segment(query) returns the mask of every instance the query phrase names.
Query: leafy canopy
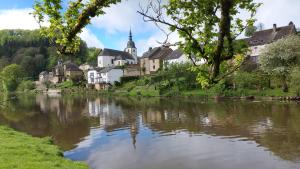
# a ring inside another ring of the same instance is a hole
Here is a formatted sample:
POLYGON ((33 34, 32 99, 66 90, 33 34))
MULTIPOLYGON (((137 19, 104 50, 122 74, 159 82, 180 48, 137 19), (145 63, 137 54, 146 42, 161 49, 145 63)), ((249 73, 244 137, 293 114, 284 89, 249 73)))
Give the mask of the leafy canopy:
POLYGON ((66 55, 73 54, 79 50, 80 43, 80 39, 78 35, 86 25, 87 25, 91 22, 91 18, 104 14, 104 8, 121 1, 122 0, 90 0, 86 1, 82 0, 68 0, 68 6, 64 8, 62 0, 36 0, 34 6, 34 12, 32 13, 40 25, 42 34, 52 40, 52 41, 56 46, 59 54, 66 55), (49 22, 49 26, 44 26, 48 24, 49 22))
POLYGON ((216 82, 224 75, 220 75, 220 68, 222 63, 232 59, 238 54, 246 52, 245 48, 240 48, 241 46, 235 40, 244 30, 248 26, 252 26, 255 20, 254 17, 256 10, 260 5, 252 0, 193 0, 189 1, 183 0, 170 0, 167 4, 163 5, 161 0, 156 0, 157 4, 153 0, 147 7, 138 12, 144 17, 144 20, 156 23, 156 25, 162 24, 167 25, 172 32, 177 31, 182 40, 178 42, 179 46, 190 58, 192 61, 192 55, 196 56, 199 60, 205 61, 204 67, 194 62, 195 70, 199 72, 198 80, 211 84, 216 82), (243 20, 239 18, 239 14, 241 11, 245 11, 249 13, 249 19, 243 20), (164 17, 164 12, 168 16, 164 17))
POLYGON ((300 64, 300 37, 296 36, 289 36, 289 37, 282 39, 279 40, 267 46, 260 56, 259 61, 261 69, 269 74, 281 76, 284 75, 288 75, 295 66, 300 64))
POLYGON ((5 67, 0 74, 0 80, 2 81, 3 89, 6 91, 15 91, 23 79, 25 75, 24 76, 24 71, 21 66, 15 64, 11 64, 11 65, 5 67))

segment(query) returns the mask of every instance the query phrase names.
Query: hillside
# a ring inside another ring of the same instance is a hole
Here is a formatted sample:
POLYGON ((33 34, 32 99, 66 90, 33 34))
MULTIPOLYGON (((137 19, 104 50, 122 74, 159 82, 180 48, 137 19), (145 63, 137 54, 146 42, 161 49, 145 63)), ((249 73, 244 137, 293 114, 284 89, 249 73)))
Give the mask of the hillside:
MULTIPOLYGON (((6 66, 10 64, 15 63, 22 66, 26 72, 28 78, 32 79, 36 79, 41 71, 46 70, 51 70, 53 66, 57 63, 59 57, 55 49, 51 44, 49 40, 43 37, 39 34, 39 30, 0 30, 0 71, 6 66)), ((62 58, 65 60, 71 60, 78 64, 80 64, 95 59, 95 56, 90 56, 95 49, 89 49, 84 41, 81 42, 80 52, 68 58, 62 58)))

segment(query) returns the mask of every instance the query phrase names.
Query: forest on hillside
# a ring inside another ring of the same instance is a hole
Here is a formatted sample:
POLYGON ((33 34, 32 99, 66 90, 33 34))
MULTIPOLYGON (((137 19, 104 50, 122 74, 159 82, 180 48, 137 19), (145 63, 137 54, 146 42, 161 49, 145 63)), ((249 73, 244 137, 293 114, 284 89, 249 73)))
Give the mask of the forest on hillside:
MULTIPOLYGON (((40 72, 46 70, 51 70, 57 63, 60 58, 56 51, 56 48, 52 45, 48 39, 40 35, 39 30, 0 30, 0 71, 6 66, 14 63, 19 65, 25 70, 26 75, 29 79, 33 80, 37 79, 40 72)), ((83 40, 81 43, 79 52, 71 56, 65 56, 61 58, 64 60, 70 60, 74 62, 79 65, 80 64, 88 62, 89 63, 96 63, 96 59, 100 49, 94 48, 88 48, 85 42, 83 40)))

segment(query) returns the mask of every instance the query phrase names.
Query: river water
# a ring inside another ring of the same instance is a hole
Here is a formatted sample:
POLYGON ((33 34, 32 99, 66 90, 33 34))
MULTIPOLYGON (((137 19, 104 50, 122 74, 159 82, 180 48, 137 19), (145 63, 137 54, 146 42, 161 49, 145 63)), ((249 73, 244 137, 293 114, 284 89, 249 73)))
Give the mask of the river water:
POLYGON ((40 137, 50 136, 59 147, 64 150, 65 157, 73 160, 86 161, 92 169, 232 169, 300 169, 300 104, 293 102, 265 101, 247 101, 229 100, 221 101, 190 98, 181 99, 177 98, 144 98, 81 96, 61 96, 51 97, 43 95, 36 96, 20 96, 13 100, 3 103, 0 108, 0 125, 6 125, 29 134, 40 137))

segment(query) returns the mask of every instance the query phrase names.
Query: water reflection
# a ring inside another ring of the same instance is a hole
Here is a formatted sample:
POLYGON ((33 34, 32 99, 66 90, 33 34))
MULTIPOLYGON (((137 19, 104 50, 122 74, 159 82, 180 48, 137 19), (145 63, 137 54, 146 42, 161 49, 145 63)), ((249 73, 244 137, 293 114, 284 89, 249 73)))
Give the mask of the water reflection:
POLYGON ((296 103, 272 102, 230 101, 203 101, 195 99, 130 98, 118 97, 76 97, 66 96, 53 98, 43 95, 37 96, 20 96, 17 100, 7 103, 6 107, 0 110, 0 124, 4 124, 36 136, 50 136, 54 138, 55 142, 65 150, 69 150, 64 154, 69 158, 76 160, 86 160, 92 168, 126 168, 130 169, 139 168, 170 168, 174 169, 185 168, 231 168, 300 168, 300 105, 296 103))

